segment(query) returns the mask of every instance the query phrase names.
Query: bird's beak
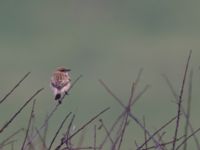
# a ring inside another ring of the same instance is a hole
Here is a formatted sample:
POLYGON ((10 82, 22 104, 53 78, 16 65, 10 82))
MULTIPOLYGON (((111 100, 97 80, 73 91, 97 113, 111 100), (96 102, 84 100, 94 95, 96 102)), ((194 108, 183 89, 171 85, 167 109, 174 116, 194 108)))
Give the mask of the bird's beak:
POLYGON ((67 72, 70 72, 72 70, 70 69, 66 69, 67 72))

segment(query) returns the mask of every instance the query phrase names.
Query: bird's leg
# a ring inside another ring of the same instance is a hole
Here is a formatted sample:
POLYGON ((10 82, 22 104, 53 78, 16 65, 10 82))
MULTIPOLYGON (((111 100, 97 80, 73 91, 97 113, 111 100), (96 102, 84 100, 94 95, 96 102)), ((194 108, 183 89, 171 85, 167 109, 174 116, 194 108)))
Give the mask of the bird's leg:
POLYGON ((62 104, 62 100, 60 98, 58 101, 59 104, 62 104))
POLYGON ((65 90, 65 95, 69 95, 70 94, 66 91, 65 90))

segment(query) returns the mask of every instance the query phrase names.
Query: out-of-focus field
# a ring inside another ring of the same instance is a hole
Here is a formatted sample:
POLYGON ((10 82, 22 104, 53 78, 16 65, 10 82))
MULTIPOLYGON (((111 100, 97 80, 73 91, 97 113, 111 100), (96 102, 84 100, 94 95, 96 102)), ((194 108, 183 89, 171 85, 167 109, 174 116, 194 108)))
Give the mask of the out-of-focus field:
MULTIPOLYGON (((49 81, 52 71, 58 66, 65 66, 71 68, 72 81, 81 73, 83 76, 51 120, 49 125, 48 138, 50 140, 67 112, 72 111, 76 116, 74 124, 77 128, 91 117, 109 105, 112 109, 101 117, 105 118, 107 126, 112 124, 113 119, 118 116, 122 109, 112 97, 106 93, 104 88, 99 84, 98 79, 103 79, 115 93, 127 103, 130 92, 131 83, 136 77, 140 68, 144 69, 141 80, 137 89, 139 91, 147 84, 152 85, 148 91, 136 104, 133 108, 133 113, 142 120, 142 116, 145 115, 148 129, 153 132, 177 113, 176 105, 172 102, 174 99, 161 75, 163 73, 167 75, 173 84, 178 94, 179 93, 185 65, 189 50, 193 50, 190 67, 194 70, 191 119, 194 128, 200 127, 199 110, 200 71, 198 68, 200 64, 200 17, 199 2, 194 0, 190 1, 183 0, 179 1, 150 0, 146 1, 142 0, 109 1, 103 0, 59 0, 55 1, 41 0, 28 1, 22 0, 17 1, 13 0, 1 0, 0 5, 0 96, 1 98, 10 90, 25 73, 31 70, 31 75, 22 84, 4 103, 0 105, 0 126, 2 126, 23 103, 39 88, 44 87, 45 89, 37 98, 36 109, 35 113, 36 117, 36 124, 39 126, 45 118, 48 111, 56 104, 49 87, 49 81)), ((142 143, 143 137, 143 131, 132 121, 123 143, 123 149, 135 147, 134 142, 142 143)), ((20 127, 27 127, 31 105, 29 105, 3 134, 0 134, 1 140, 20 127)), ((174 123, 167 128, 166 139, 172 137, 174 132, 174 123)), ((91 128, 87 128, 87 138, 85 138, 85 144, 90 143, 90 137, 93 137, 91 128)), ((19 138, 15 145, 20 148, 23 138, 19 138)), ((190 142, 189 149, 194 149, 194 142, 190 142)), ((186 104, 187 94, 186 90, 183 103, 186 104)), ((56 142, 57 144, 60 139, 60 135, 56 142)), ((178 133, 182 135, 182 130, 178 133)), ((25 137, 22 133, 20 137, 25 137)))

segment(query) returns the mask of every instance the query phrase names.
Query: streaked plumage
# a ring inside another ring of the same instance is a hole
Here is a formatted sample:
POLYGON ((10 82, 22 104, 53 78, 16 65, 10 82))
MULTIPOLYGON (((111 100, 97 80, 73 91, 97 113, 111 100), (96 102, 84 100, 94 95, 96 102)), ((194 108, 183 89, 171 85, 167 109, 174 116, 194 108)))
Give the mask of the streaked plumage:
MULTIPOLYGON (((71 80, 70 79, 69 73, 70 69, 67 69, 63 67, 58 67, 60 68, 57 68, 55 72, 53 72, 51 79, 51 85, 55 98, 55 100, 59 100, 61 97, 61 95, 65 93, 66 95, 69 89, 71 84, 70 83, 71 80)), ((59 102, 61 102, 60 100, 59 102)))

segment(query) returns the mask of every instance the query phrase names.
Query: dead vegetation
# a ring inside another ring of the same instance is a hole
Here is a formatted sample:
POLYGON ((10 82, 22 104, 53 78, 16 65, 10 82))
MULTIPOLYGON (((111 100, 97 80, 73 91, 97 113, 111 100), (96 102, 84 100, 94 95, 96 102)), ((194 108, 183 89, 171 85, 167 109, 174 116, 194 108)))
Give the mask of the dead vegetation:
MULTIPOLYGON (((55 129, 55 134, 52 136, 51 141, 47 141, 48 124, 50 119, 54 116, 55 112, 61 107, 59 103, 50 111, 43 123, 39 128, 33 124, 35 108, 35 104, 40 97, 38 95, 43 92, 43 88, 38 89, 29 99, 19 108, 17 112, 13 112, 13 115, 8 120, 0 129, 0 133, 2 136, 8 127, 12 124, 14 124, 15 118, 19 116, 31 101, 33 101, 32 107, 26 129, 19 129, 0 142, 0 149, 8 149, 8 145, 10 145, 11 149, 19 149, 14 146, 15 140, 20 132, 24 132, 25 134, 23 142, 21 145, 21 150, 35 150, 35 143, 39 141, 42 143, 41 150, 49 150, 53 149, 58 150, 80 150, 84 149, 93 150, 105 150, 106 143, 108 144, 111 150, 118 150, 122 149, 122 146, 126 137, 127 127, 131 125, 130 121, 134 123, 144 132, 144 140, 142 144, 135 141, 135 145, 130 149, 145 150, 151 149, 166 150, 170 149, 175 150, 182 149, 187 150, 187 144, 188 140, 193 139, 196 145, 196 149, 200 150, 200 146, 199 141, 196 135, 200 130, 200 128, 196 129, 194 128, 190 119, 191 109, 193 78, 193 71, 190 67, 190 62, 192 51, 190 50, 188 58, 186 62, 185 69, 183 73, 182 84, 180 88, 180 92, 176 93, 174 88, 166 74, 162 75, 176 101, 177 109, 177 114, 175 114, 159 128, 156 131, 152 132, 147 128, 146 123, 145 116, 140 120, 132 111, 132 109, 135 104, 146 92, 150 87, 150 85, 146 85, 140 92, 135 92, 138 87, 143 70, 140 70, 136 79, 132 83, 130 90, 130 96, 125 105, 124 100, 120 99, 104 81, 100 78, 99 82, 105 90, 110 95, 110 99, 114 100, 122 107, 122 111, 114 121, 113 119, 113 123, 110 127, 104 122, 104 118, 100 115, 109 113, 111 106, 104 108, 100 108, 99 112, 94 112, 92 117, 88 119, 88 121, 83 120, 84 123, 79 128, 74 130, 72 126, 77 114, 71 112, 67 112, 62 116, 63 120, 60 124, 58 129, 55 129), (92 127, 93 133, 93 137, 89 146, 83 146, 84 138, 84 129, 89 126, 92 127), (166 128, 173 123, 175 123, 174 130, 174 134, 169 141, 166 141, 164 137, 167 132, 166 128), (188 83, 188 97, 183 99, 187 100, 187 109, 184 109, 182 104, 184 91, 187 90, 185 85, 188 83), (105 132, 105 137, 101 138, 101 141, 96 142, 99 130, 105 132), (78 144, 73 143, 72 139, 78 135, 80 139, 78 144), (184 133, 179 133, 180 126, 184 126, 184 133), (180 125, 180 119, 184 119, 185 123, 184 125, 180 125), (55 144, 55 140, 59 137, 60 141, 58 145, 55 144), (63 135, 59 134, 62 128, 66 131, 63 135), (99 120, 98 124, 93 123, 95 120, 99 120), (67 128, 63 126, 67 124, 67 128)), ((9 99, 9 97, 22 83, 31 73, 29 72, 0 100, 0 104, 3 105, 5 101, 9 99)), ((82 76, 80 76, 73 82, 70 90, 72 90, 82 76)), ((65 95, 62 98, 64 101, 65 95)))

